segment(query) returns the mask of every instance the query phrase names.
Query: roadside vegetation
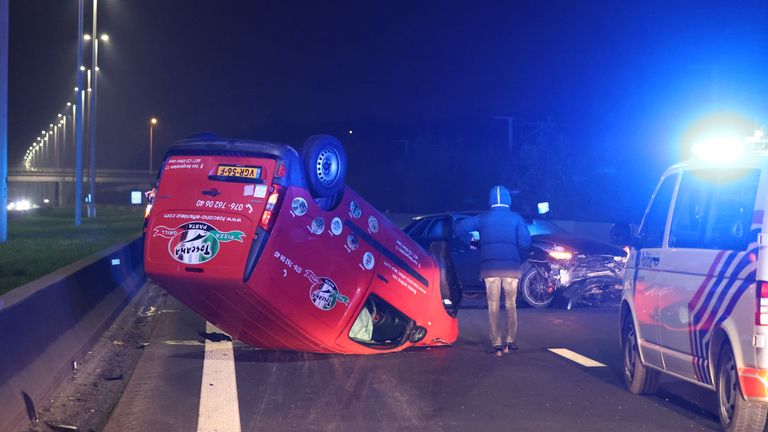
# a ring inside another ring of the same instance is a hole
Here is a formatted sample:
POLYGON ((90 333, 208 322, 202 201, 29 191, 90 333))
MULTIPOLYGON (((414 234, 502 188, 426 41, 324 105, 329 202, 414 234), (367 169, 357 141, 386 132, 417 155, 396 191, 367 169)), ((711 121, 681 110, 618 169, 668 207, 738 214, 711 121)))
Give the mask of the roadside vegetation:
POLYGON ((97 217, 88 219, 84 210, 81 227, 74 227, 74 209, 38 209, 27 212, 9 212, 8 233, 8 241, 0 245, 0 295, 115 244, 132 239, 141 234, 143 222, 143 208, 122 206, 98 206, 97 217))

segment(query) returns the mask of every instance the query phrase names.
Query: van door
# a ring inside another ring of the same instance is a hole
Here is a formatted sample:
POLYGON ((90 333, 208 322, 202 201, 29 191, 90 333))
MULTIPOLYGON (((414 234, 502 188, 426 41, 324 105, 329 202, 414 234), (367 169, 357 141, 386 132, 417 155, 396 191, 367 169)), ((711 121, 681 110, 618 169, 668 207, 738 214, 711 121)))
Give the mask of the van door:
POLYGON ((197 277, 204 273, 208 279, 242 280, 246 256, 263 211, 277 162, 271 158, 196 154, 198 155, 171 155, 164 163, 147 232, 146 261, 158 273, 186 278, 197 277))
POLYGON ((632 282, 634 310, 637 328, 638 343, 644 362, 658 368, 663 368, 663 363, 660 348, 657 268, 659 264, 665 240, 665 236, 671 201, 679 175, 675 173, 663 178, 657 189, 647 210, 639 231, 634 251, 631 257, 634 261, 632 265, 633 269, 632 282))
MULTIPOLYGON (((713 332, 730 314, 754 279, 756 250, 749 250, 749 244, 755 241, 760 221, 752 228, 755 198, 759 177, 759 169, 704 169, 684 171, 676 196, 667 247, 661 251, 657 268, 659 293, 660 330, 663 358, 667 371, 709 385, 713 385, 709 370, 709 347, 713 332)), ((749 296, 748 302, 752 305, 754 296, 749 296)), ((751 325, 754 318, 750 315, 747 319, 751 325)))
POLYGON ((471 216, 467 215, 453 215, 449 234, 452 258, 461 282, 464 291, 478 291, 485 292, 485 287, 480 278, 480 266, 481 260, 479 248, 471 248, 464 239, 458 239, 455 235, 455 227, 462 221, 471 216))

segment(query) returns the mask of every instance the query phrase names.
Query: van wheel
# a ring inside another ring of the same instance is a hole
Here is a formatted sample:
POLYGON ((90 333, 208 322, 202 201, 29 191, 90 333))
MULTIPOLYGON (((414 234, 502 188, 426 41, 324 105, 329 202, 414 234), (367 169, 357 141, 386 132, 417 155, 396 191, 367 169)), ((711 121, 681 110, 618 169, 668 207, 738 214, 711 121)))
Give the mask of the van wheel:
POLYGON ((762 431, 765 425, 768 408, 765 404, 746 401, 740 388, 734 357, 730 346, 727 342, 721 350, 719 357, 716 378, 716 385, 720 422, 725 431, 762 431))
POLYGON ((524 301, 532 307, 541 308, 548 307, 552 302, 554 298, 554 289, 549 288, 547 279, 541 275, 535 266, 531 266, 523 275, 520 282, 521 293, 524 301))
POLYGON ((643 365, 639 353, 639 349, 636 334, 632 320, 628 319, 624 327, 623 337, 622 337, 624 376, 625 383, 629 391, 634 394, 649 394, 654 393, 658 390, 659 372, 643 365))
POLYGON ((342 189, 347 168, 346 155, 339 140, 329 135, 315 135, 308 138, 304 143, 302 151, 302 159, 310 191, 315 198, 328 198, 342 189))

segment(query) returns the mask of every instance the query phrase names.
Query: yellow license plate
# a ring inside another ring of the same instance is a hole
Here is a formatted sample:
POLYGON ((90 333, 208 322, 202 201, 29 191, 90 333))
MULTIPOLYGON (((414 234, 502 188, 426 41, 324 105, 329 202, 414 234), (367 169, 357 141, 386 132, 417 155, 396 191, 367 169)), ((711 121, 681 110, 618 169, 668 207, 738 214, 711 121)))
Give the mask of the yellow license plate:
POLYGON ((216 176, 233 177, 255 179, 260 177, 261 168, 259 167, 240 166, 232 165, 218 165, 216 176))

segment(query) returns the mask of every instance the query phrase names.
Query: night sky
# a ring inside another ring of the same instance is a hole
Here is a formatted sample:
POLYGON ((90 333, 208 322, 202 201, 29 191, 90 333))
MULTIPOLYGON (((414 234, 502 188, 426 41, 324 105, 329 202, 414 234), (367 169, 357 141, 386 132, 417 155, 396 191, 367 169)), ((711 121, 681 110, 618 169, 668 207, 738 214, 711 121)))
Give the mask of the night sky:
MULTIPOLYGON (((606 199, 618 207, 610 215, 562 210, 558 215, 596 219, 637 219, 664 167, 684 156, 696 120, 715 112, 727 112, 748 128, 764 124, 768 113, 768 1, 471 1, 307 2, 226 0, 100 0, 99 28, 110 35, 110 42, 100 45, 99 118, 97 167, 147 168, 149 117, 157 116, 155 164, 173 141, 199 131, 213 131, 223 136, 273 140, 299 146, 306 136, 320 132, 340 135, 350 155, 350 184, 383 208, 430 211, 481 205, 488 185, 515 177, 496 173, 492 160, 510 157, 496 152, 506 144, 506 126, 493 116, 514 116, 520 123, 549 121, 563 138, 551 154, 554 163, 563 158, 578 166, 571 195, 587 201, 606 199), (451 177, 464 176, 463 187, 440 187, 450 154, 451 177), (411 198, 398 201, 393 190, 410 187, 411 198), (453 150, 429 160, 442 148, 443 142, 453 150), (408 151, 393 143, 408 141, 408 151)), ((74 96, 77 5, 75 0, 10 0, 9 164, 20 167, 24 151, 74 96)))

